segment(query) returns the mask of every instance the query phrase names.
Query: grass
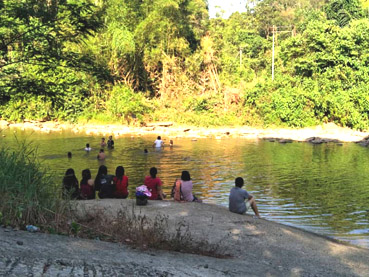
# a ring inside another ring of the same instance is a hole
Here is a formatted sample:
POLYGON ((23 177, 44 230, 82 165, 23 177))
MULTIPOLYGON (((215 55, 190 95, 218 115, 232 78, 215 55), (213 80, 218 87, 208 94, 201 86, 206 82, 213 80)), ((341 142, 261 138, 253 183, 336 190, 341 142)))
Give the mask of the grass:
POLYGON ((229 257, 227 246, 222 242, 227 240, 223 239, 216 243, 211 243, 205 234, 200 239, 193 236, 190 229, 190 225, 184 220, 179 221, 174 224, 170 224, 168 216, 161 214, 156 215, 155 218, 149 218, 145 215, 134 212, 134 205, 130 212, 122 208, 115 217, 107 216, 110 214, 107 210, 93 209, 82 212, 83 216, 78 219, 79 224, 78 228, 74 227, 74 229, 78 229, 78 236, 88 238, 94 238, 98 237, 99 239, 128 244, 143 249, 148 248, 182 252, 221 258, 229 257))
POLYGON ((67 204, 60 199, 60 190, 55 184, 55 178, 44 169, 37 158, 37 148, 30 143, 22 142, 18 142, 19 147, 16 151, 9 150, 4 148, 0 149, 0 192, 1 196, 0 209, 0 224, 22 228, 29 224, 36 225, 40 227, 50 225, 50 222, 58 222, 58 214, 64 214, 68 209, 67 204))

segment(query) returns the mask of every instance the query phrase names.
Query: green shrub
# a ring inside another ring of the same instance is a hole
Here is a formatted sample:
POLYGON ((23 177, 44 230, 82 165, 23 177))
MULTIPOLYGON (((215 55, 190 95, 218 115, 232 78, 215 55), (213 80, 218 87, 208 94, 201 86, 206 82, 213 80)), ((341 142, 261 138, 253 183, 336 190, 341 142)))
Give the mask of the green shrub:
POLYGON ((133 119, 137 118, 141 122, 145 113, 150 113, 151 109, 145 97, 141 93, 136 93, 128 87, 123 85, 117 85, 109 92, 110 94, 109 98, 106 104, 106 110, 108 114, 117 119, 124 119, 129 122, 132 118, 133 119))
POLYGON ((54 178, 43 169, 37 158, 37 149, 30 144, 20 143, 21 145, 17 151, 13 151, 2 148, 0 151, 0 189, 1 199, 0 204, 1 224, 10 225, 23 227, 28 224, 40 226, 48 224, 54 220, 55 216, 62 207, 62 203, 59 196, 60 194, 59 186, 55 186, 54 178))

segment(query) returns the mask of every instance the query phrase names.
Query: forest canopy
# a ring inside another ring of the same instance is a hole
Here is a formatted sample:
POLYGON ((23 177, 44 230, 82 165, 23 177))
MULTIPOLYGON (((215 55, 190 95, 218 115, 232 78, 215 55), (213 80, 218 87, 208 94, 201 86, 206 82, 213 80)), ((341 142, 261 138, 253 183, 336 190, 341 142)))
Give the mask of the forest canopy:
POLYGON ((54 120, 112 122, 143 125, 150 121, 170 121, 201 126, 240 125, 303 127, 330 122, 360 130, 369 129, 369 0, 265 0, 245 1, 246 12, 233 14, 227 19, 219 17, 209 19, 207 0, 199 0, 0 0, 0 117, 10 121, 35 120, 54 120))

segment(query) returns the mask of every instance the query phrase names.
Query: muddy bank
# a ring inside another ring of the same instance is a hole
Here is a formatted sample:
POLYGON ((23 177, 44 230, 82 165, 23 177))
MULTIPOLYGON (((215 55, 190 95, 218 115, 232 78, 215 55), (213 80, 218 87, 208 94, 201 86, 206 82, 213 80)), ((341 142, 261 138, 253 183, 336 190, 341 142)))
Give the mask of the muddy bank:
POLYGON ((243 126, 239 127, 205 128, 190 126, 183 126, 170 122, 161 122, 148 124, 144 127, 139 127, 110 124, 101 125, 95 124, 74 124, 55 122, 40 122, 32 121, 21 123, 13 123, 5 121, 0 121, 0 129, 13 128, 28 129, 45 133, 60 132, 64 130, 68 130, 77 134, 81 134, 105 136, 113 135, 115 137, 125 136, 160 135, 164 138, 174 138, 185 137, 194 139, 203 138, 225 139, 230 138, 261 139, 266 139, 283 143, 287 143, 291 141, 305 141, 318 144, 328 142, 363 142, 364 147, 368 144, 365 138, 369 137, 369 132, 363 132, 357 131, 347 128, 340 127, 332 123, 326 124, 319 126, 299 129, 277 128, 270 128, 266 129, 243 126))

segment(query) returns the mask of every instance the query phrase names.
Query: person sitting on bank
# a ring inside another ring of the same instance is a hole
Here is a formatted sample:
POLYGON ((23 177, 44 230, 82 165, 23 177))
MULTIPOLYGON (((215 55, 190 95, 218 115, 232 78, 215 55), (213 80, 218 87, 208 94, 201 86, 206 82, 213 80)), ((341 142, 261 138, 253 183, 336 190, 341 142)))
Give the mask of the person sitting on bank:
POLYGON ((249 194, 246 190, 242 189, 244 182, 243 178, 239 177, 238 176, 235 180, 235 187, 232 188, 230 192, 229 199, 229 210, 234 213, 243 214, 245 214, 249 205, 250 205, 254 212, 256 217, 260 218, 260 217, 256 203, 255 199, 254 199, 253 195, 249 194), (247 202, 244 201, 246 200, 247 202))
POLYGON ((67 170, 63 179, 63 197, 66 198, 77 199, 79 196, 79 186, 77 178, 76 178, 74 170, 71 168, 67 169, 67 170))
POLYGON ((104 149, 100 149, 99 154, 98 152, 97 159, 100 160, 104 160, 106 156, 105 157, 104 149))
POLYGON ((203 200, 199 199, 194 195, 193 194, 192 189, 193 191, 193 184, 190 175, 191 174, 187 171, 182 171, 181 178, 180 180, 176 180, 175 184, 172 191, 172 197, 173 195, 175 201, 197 202, 201 203, 202 201, 203 200))
POLYGON ((91 148, 89 143, 87 143, 85 149, 84 150, 88 152, 92 150, 92 148, 91 148))
POLYGON ((113 141, 112 136, 109 136, 108 143, 107 141, 107 146, 109 149, 113 149, 114 147, 114 139, 113 141))
POLYGON ((105 147, 106 145, 105 138, 102 138, 101 141, 100 145, 101 147, 105 147))
POLYGON ((153 168, 150 168, 150 176, 146 176, 144 182, 144 184, 148 189, 151 193, 151 195, 149 198, 149 200, 163 200, 166 196, 162 191, 162 183, 160 179, 161 178, 156 177, 157 173, 157 169, 155 167, 151 167, 153 168))
POLYGON ((91 177, 91 173, 89 169, 84 169, 82 172, 82 179, 80 183, 80 193, 81 199, 87 200, 90 199, 95 199, 94 181, 91 177))
POLYGON ((115 198, 123 199, 127 198, 128 194, 128 178, 125 174, 124 175, 125 171, 123 166, 118 166, 116 169, 116 174, 114 178, 113 179, 113 183, 115 186, 115 190, 114 194, 115 198))
POLYGON ((156 140, 154 141, 153 146, 154 147, 159 148, 163 146, 164 146, 164 142, 161 140, 161 136, 158 136, 156 140))
POLYGON ((98 172, 95 179, 95 190, 99 192, 98 194, 100 199, 107 198, 114 198, 115 187, 113 183, 113 177, 112 175, 108 175, 108 171, 106 166, 102 164, 99 168, 98 172))

